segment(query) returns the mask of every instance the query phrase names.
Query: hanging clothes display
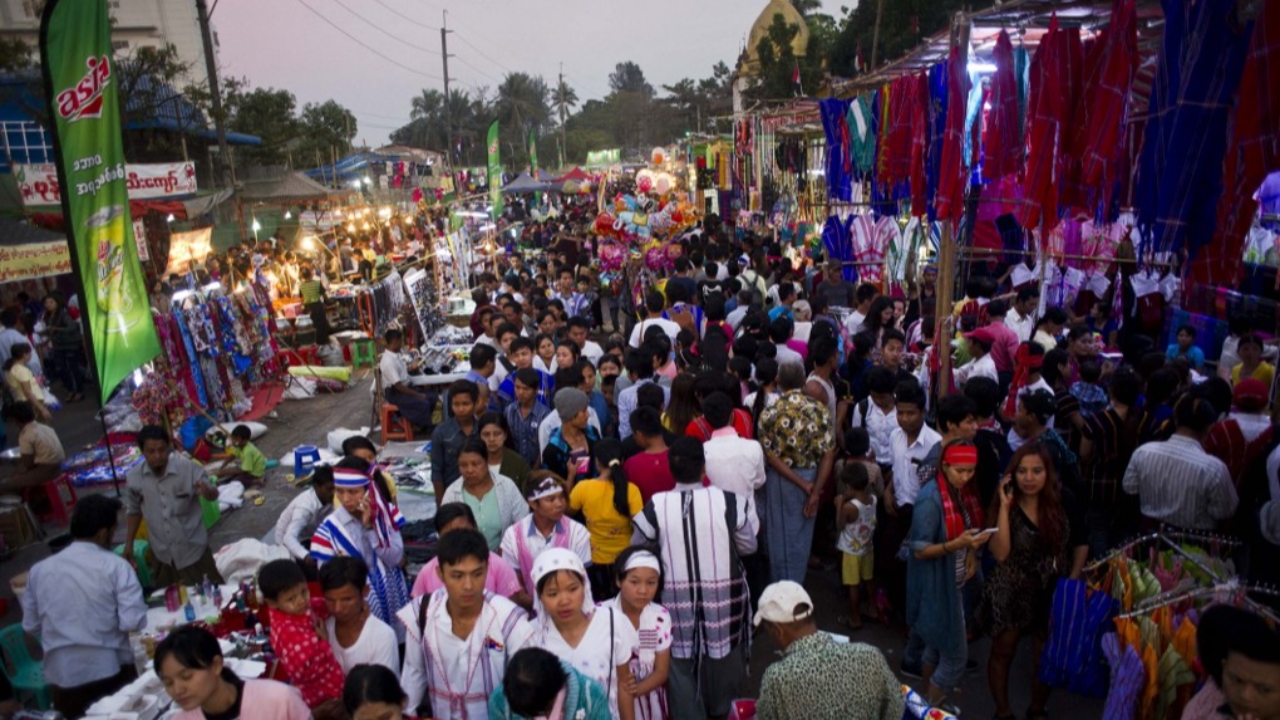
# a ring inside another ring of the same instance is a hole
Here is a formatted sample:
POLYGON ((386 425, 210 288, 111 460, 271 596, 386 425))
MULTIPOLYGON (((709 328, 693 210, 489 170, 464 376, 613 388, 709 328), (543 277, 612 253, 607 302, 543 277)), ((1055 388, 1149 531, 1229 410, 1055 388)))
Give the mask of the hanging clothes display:
POLYGON ((998 35, 993 53, 997 70, 991 79, 991 109, 988 115, 986 132, 983 143, 984 151, 983 174, 988 179, 997 179, 1020 172, 1023 166, 1023 154, 1024 144, 1019 107, 1019 90, 1014 61, 1014 49, 1008 33, 1003 30, 998 35))
POLYGON ((1031 63, 1031 89, 1028 120, 1029 136, 1027 163, 1025 175, 1025 203, 1018 213, 1019 224, 1028 229, 1038 228, 1043 232, 1051 231, 1058 222, 1057 189, 1054 181, 1060 174, 1060 155, 1063 117, 1065 113, 1062 81, 1064 36, 1060 31, 1056 15, 1050 22, 1031 63))
POLYGON ((942 141, 938 191, 935 201, 938 219, 958 221, 964 212, 967 177, 963 162, 965 114, 967 110, 966 99, 968 92, 968 71, 958 48, 953 48, 946 64, 947 111, 944 137, 942 141))
POLYGON ((850 134, 849 153, 854 174, 859 180, 865 180, 868 174, 873 170, 875 161, 876 139, 873 129, 872 107, 867 95, 863 94, 850 101, 846 121, 850 134))
POLYGON ((848 153, 849 141, 849 127, 846 121, 849 103, 835 98, 829 98, 820 102, 821 116, 827 143, 826 174, 828 197, 833 200, 849 202, 852 190, 851 161, 848 153))
POLYGON ((1205 0, 1198 2, 1162 0, 1165 24, 1156 79, 1151 97, 1140 161, 1137 204, 1139 224, 1155 252, 1186 251, 1193 256, 1213 239, 1217 204, 1222 193, 1222 169, 1226 146, 1225 130, 1232 100, 1240 83, 1253 23, 1242 22, 1238 15, 1240 4, 1232 0, 1205 0))
POLYGON ((1125 122, 1128 116, 1126 110, 1139 58, 1137 47, 1137 22, 1135 0, 1113 0, 1109 26, 1102 30, 1100 44, 1103 48, 1100 68, 1089 101, 1091 108, 1086 133, 1086 142, 1082 160, 1082 180, 1085 185, 1103 191, 1102 206, 1108 209, 1119 178, 1119 167, 1126 144, 1125 122))

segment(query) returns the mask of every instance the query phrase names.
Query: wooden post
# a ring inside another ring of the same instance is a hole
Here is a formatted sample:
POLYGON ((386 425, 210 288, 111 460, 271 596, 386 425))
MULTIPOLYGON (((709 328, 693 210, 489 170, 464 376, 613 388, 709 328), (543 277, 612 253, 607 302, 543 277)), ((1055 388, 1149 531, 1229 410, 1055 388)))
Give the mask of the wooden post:
MULTIPOLYGON (((934 334, 939 338, 934 350, 939 355, 940 367, 936 385, 936 395, 939 399, 947 396, 951 389, 950 375, 952 360, 951 340, 954 336, 954 327, 950 321, 954 307, 954 297, 956 262, 956 227, 954 221, 946 220, 941 223, 941 238, 938 260, 938 275, 936 293, 935 322, 940 330, 934 334)), ((951 38, 954 47, 959 49, 958 61, 967 64, 969 35, 969 22, 963 12, 957 12, 953 19, 951 38)))

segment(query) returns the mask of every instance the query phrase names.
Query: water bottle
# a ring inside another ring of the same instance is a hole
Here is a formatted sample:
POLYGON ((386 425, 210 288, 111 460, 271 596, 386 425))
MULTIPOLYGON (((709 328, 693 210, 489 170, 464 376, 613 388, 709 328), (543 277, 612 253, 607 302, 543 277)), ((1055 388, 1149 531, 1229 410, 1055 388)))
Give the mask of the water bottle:
POLYGON ((190 601, 184 606, 184 614, 187 622, 194 622, 196 618, 195 610, 190 601))

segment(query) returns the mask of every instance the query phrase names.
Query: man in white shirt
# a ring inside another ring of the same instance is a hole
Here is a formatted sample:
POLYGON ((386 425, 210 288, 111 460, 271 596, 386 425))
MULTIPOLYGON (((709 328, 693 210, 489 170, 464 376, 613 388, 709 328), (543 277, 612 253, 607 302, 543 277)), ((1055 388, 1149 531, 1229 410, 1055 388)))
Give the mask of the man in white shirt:
POLYGON ((524 610, 506 598, 484 594, 490 548, 479 530, 458 529, 441 536, 437 549, 438 571, 445 588, 413 600, 396 614, 408 629, 401 683, 407 694, 406 709, 415 716, 445 718, 488 718, 488 698, 503 682, 506 666, 516 653, 531 643, 534 631, 524 610))
POLYGON ((566 548, 574 552, 588 567, 592 565, 592 558, 589 532, 584 525, 566 516, 567 499, 563 488, 554 477, 548 477, 529 489, 527 500, 531 513, 505 529, 499 552, 518 572, 526 594, 531 600, 536 594, 532 578, 534 561, 544 550, 554 547, 566 548))
POLYGON ((887 477, 894 458, 890 441, 894 431, 899 429, 897 418, 895 394, 897 379, 894 373, 886 368, 878 367, 872 369, 867 376, 866 386, 869 392, 869 397, 860 402, 851 415, 853 427, 862 427, 867 431, 871 449, 875 460, 887 477))
POLYGON ((578 346, 581 356, 589 360, 593 366, 598 364, 604 353, 600 345, 588 339, 589 321, 584 317, 573 317, 567 323, 567 338, 578 346))
POLYGON ((674 347, 679 332, 681 328, 676 322, 662 318, 662 314, 665 308, 665 298, 661 293, 655 290, 651 290, 646 294, 645 303, 647 317, 639 322, 632 331, 629 340, 629 346, 633 348, 639 348, 644 339, 646 330, 655 326, 661 327, 674 347))
POLYGON ((917 467, 941 440, 941 436, 924 422, 925 400, 923 390, 907 381, 898 385, 896 403, 896 414, 899 426, 890 436, 891 454, 893 461, 893 475, 888 506, 901 510, 913 505, 920 488, 917 467))
POLYGON ((999 384, 999 374, 991 350, 996 339, 989 327, 983 327, 965 335, 972 360, 954 371, 955 382, 961 386, 970 379, 976 377, 987 377, 999 384))
POLYGON ((858 304, 846 320, 846 326, 850 338, 860 332, 861 332, 871 305, 880 292, 878 286, 870 283, 863 283, 855 290, 855 298, 858 304))
POLYGON ((711 439, 705 443, 703 448, 706 461, 706 475, 712 486, 731 492, 755 504, 755 493, 764 486, 766 479, 766 469, 763 448, 758 441, 741 438, 732 425, 733 411, 732 402, 727 395, 718 392, 708 395, 703 401, 702 408, 705 418, 712 429, 711 439))
POLYGON ((736 331, 750 310, 753 299, 753 292, 749 289, 742 289, 737 294, 737 307, 727 315, 725 322, 736 331))
POLYGON ((319 573, 320 586, 329 615, 325 622, 329 644, 344 674, 361 664, 382 665, 398 676, 400 671, 400 660, 396 633, 389 625, 370 613, 366 600, 369 569, 362 559, 353 557, 338 557, 326 564, 319 573))
POLYGON ((1178 428, 1168 441, 1146 443, 1138 448, 1132 455, 1123 479, 1124 492, 1138 496, 1142 515, 1152 524, 1165 524, 1188 530, 1212 531, 1218 523, 1232 517, 1238 505, 1239 499, 1226 464, 1203 450, 1203 442, 1216 418, 1216 412, 1207 400, 1190 396, 1176 406, 1174 418, 1178 428))
POLYGON ((791 363, 803 366, 805 361, 800 354, 786 345, 787 341, 791 339, 795 324, 787 318, 779 317, 771 322, 769 328, 769 335, 776 348, 776 360, 779 367, 791 363))
POLYGON ((44 680, 49 684, 54 708, 68 718, 82 717, 91 704, 121 688, 137 676, 127 634, 142 630, 146 624, 147 608, 137 576, 129 564, 109 550, 122 502, 105 495, 87 495, 80 498, 73 511, 69 528, 74 541, 62 552, 33 565, 22 600, 22 630, 42 640, 44 680))
POLYGON ((379 367, 384 399, 397 407, 399 413, 417 427, 424 428, 433 426, 432 414, 434 410, 434 403, 423 393, 412 387, 409 382, 410 371, 417 368, 417 362, 408 365, 400 354, 403 346, 403 332, 396 327, 387 330, 384 336, 385 350, 379 362, 379 367))
POLYGON ((277 543, 285 547, 293 558, 301 562, 314 573, 316 564, 304 542, 309 543, 320 523, 334 507, 334 484, 332 467, 322 466, 316 468, 312 478, 312 487, 299 495, 286 507, 276 523, 274 536, 277 543))
POLYGON ((1038 288, 1034 286, 1028 286, 1019 290, 1014 304, 1007 314, 1005 320, 1005 325, 1016 332, 1020 343, 1030 341, 1034 334, 1035 326, 1035 315, 1040 299, 1040 293, 1038 288))

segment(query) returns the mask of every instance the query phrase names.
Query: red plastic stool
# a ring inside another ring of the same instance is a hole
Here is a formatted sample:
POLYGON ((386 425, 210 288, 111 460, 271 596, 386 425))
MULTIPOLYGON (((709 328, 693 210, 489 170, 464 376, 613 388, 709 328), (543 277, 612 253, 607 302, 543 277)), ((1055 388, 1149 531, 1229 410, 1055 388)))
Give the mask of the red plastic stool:
POLYGON ((303 347, 297 349, 297 352, 303 360, 303 364, 310 365, 319 365, 318 356, 318 346, 314 345, 303 347))
POLYGON ((29 504, 33 494, 43 491, 47 496, 50 507, 50 511, 39 516, 40 521, 52 520, 60 525, 69 526, 71 510, 77 502, 77 496, 68 475, 64 474, 54 479, 33 487, 24 490, 24 500, 29 504), (65 486, 67 498, 64 498, 62 490, 65 486))
POLYGON ((383 402, 381 416, 381 430, 382 444, 386 444, 390 440, 413 441, 413 429, 411 423, 399 413, 397 405, 383 402))
POLYGON ((305 364, 301 355, 294 351, 288 349, 279 351, 278 355, 283 359, 287 366, 292 367, 301 366, 305 364))

